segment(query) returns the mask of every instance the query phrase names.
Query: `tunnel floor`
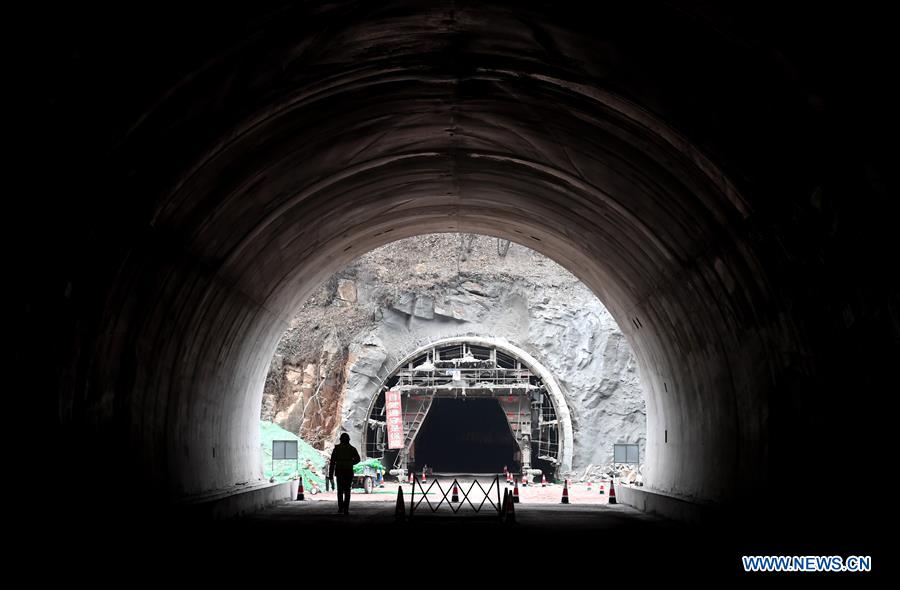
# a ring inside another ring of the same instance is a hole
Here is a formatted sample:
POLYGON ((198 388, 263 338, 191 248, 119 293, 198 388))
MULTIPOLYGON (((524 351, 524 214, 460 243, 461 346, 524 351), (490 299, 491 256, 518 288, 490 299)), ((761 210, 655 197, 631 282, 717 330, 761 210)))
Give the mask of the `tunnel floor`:
MULTIPOLYGON (((348 516, 336 514, 336 504, 319 496, 311 501, 288 501, 234 518, 217 521, 157 517, 134 504, 135 513, 123 513, 113 526, 67 527, 52 538, 53 543, 68 550, 57 557, 53 574, 72 576, 102 558, 104 572, 118 581, 139 571, 142 580, 222 582, 228 585, 271 583, 306 586, 311 583, 434 584, 465 587, 475 583, 547 583, 546 572, 553 571, 553 581, 604 585, 623 581, 638 588, 651 581, 747 579, 741 567, 741 555, 808 555, 823 554, 866 555, 874 552, 859 545, 866 538, 855 535, 844 536, 847 546, 838 548, 819 533, 792 522, 775 531, 767 526, 689 526, 622 505, 572 503, 567 505, 522 502, 516 505, 516 524, 502 523, 490 509, 475 515, 468 508, 454 515, 444 505, 436 515, 428 513, 423 505, 412 519, 396 522, 394 502, 367 500, 363 494, 353 494, 348 516)), ((820 523, 830 531, 830 521, 820 523)))
MULTIPOLYGON (((503 582, 514 578, 524 584, 538 583, 549 566, 565 577, 607 579, 636 576, 635 581, 646 581, 651 575, 646 566, 652 564, 668 574, 728 576, 740 560, 717 544, 718 540, 698 534, 677 523, 621 505, 516 504, 516 524, 501 523, 492 511, 479 514, 463 511, 456 515, 442 509, 437 515, 421 512, 402 524, 394 520, 394 504, 352 499, 349 516, 338 515, 332 502, 288 502, 240 518, 215 524, 216 538, 234 539, 242 545, 249 539, 263 539, 292 546, 313 538, 319 552, 328 546, 352 556, 351 563, 359 564, 374 558, 385 565, 381 573, 400 582, 433 583, 442 575, 469 573, 503 582), (713 567, 702 569, 707 558, 713 567), (451 572, 447 565, 462 569, 451 572)), ((466 575, 452 578, 465 587, 472 579, 466 575)))
POLYGON ((370 529, 402 533, 406 527, 425 530, 435 527, 463 532, 474 526, 480 529, 495 529, 499 532, 514 530, 528 530, 536 533, 541 530, 626 532, 630 533, 667 531, 679 528, 676 523, 638 511, 625 505, 579 505, 517 504, 516 525, 511 526, 500 522, 487 504, 481 513, 475 514, 467 506, 456 515, 443 508, 432 514, 424 506, 407 522, 398 525, 394 518, 395 504, 363 500, 353 497, 351 501, 351 514, 346 516, 337 514, 333 502, 288 502, 224 523, 222 527, 248 531, 257 530, 294 529, 299 532, 314 529, 325 535, 370 529))

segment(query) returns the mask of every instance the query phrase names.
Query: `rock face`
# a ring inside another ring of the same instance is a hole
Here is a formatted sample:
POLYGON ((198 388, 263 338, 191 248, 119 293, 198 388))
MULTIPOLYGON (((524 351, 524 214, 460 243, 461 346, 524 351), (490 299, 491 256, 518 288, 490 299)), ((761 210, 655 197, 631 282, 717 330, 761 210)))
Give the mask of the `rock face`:
POLYGON ((403 356, 419 347, 445 337, 468 335, 502 338, 523 349, 540 361, 556 378, 566 398, 572 418, 574 434, 573 471, 583 470, 587 465, 612 463, 614 443, 638 443, 643 459, 646 427, 645 410, 635 359, 621 331, 598 299, 569 272, 545 257, 525 247, 482 236, 439 233, 402 240, 368 253, 334 277, 302 308, 279 345, 267 378, 262 417, 304 437, 319 448, 328 449, 342 429, 350 433, 354 444, 361 444, 368 407, 375 392, 403 356))

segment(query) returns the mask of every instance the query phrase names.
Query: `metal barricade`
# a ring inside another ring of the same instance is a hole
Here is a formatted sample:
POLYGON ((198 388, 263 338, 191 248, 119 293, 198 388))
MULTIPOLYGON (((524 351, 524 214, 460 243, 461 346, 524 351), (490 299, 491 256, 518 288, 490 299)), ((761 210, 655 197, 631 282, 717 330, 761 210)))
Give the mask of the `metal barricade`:
POLYGON ((413 484, 410 499, 409 517, 412 518, 420 504, 424 501, 430 509, 431 513, 435 513, 445 501, 455 515, 467 504, 478 514, 487 502, 497 513, 502 518, 502 506, 500 492, 499 475, 496 475, 486 490, 477 479, 473 480, 468 489, 464 490, 456 477, 445 492, 438 479, 433 479, 426 489, 417 478, 413 478, 413 484), (462 497, 457 506, 446 498, 452 490, 454 485, 458 486, 459 491, 462 492, 462 497), (469 498, 476 485, 483 495, 481 502, 477 505, 469 498), (433 505, 428 495, 435 486, 441 494, 440 501, 433 505), (496 487, 497 499, 496 505, 490 497, 491 491, 496 487), (415 495, 416 485, 421 491, 421 498, 416 502, 415 495))

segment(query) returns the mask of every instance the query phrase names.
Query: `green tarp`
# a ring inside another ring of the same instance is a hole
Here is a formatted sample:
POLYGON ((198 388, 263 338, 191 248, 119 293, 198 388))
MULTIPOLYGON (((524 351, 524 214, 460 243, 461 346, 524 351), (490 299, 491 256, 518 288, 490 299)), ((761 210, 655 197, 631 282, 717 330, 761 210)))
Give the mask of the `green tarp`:
MULTIPOLYGON (((284 482, 297 478, 298 470, 302 474, 305 490, 310 491, 314 482, 321 491, 325 490, 324 478, 326 474, 324 468, 327 458, 322 452, 316 449, 294 434, 270 422, 260 421, 260 431, 261 447, 265 478, 269 479, 274 475, 276 482, 284 482), (298 442, 298 461, 292 460, 275 460, 273 469, 272 454, 272 442, 276 440, 282 441, 289 440, 298 442)), ((354 466, 354 472, 361 475, 367 465, 373 470, 380 469, 384 474, 385 468, 378 459, 368 459, 354 466)))
POLYGON ((368 459, 354 466, 354 472, 357 474, 362 474, 366 466, 370 467, 373 471, 376 470, 381 470, 383 475, 385 468, 378 459, 368 459))
POLYGON ((269 479, 274 475, 276 482, 286 482, 297 477, 299 464, 299 471, 302 475, 305 489, 310 490, 314 482, 324 492, 324 478, 323 467, 326 461, 325 455, 294 434, 270 422, 260 421, 260 435, 262 456, 265 478, 269 479), (273 470, 272 453, 272 444, 273 440, 295 440, 298 444, 298 461, 292 460, 275 460, 273 470))

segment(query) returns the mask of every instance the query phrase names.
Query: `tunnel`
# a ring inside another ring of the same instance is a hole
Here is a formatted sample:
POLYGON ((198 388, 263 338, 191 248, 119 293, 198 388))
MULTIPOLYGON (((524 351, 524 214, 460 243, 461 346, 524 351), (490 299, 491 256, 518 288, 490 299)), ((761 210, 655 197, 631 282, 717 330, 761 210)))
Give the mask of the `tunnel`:
POLYGON ((571 411, 558 381, 549 369, 521 347, 501 337, 469 335, 431 339, 400 356, 383 380, 369 382, 366 427, 359 436, 366 457, 378 458, 390 469, 410 470, 418 474, 426 466, 436 472, 497 474, 505 469, 518 474, 523 467, 541 469, 540 475, 553 479, 560 470, 571 471, 574 441, 571 411), (400 401, 399 415, 403 425, 403 443, 390 447, 386 421, 386 393, 395 390, 400 401))
MULTIPOLYGON (((892 62, 887 20, 817 5, 658 3, 393 2, 170 10, 128 5, 108 14, 97 8, 26 15, 18 37, 23 68, 15 92, 23 101, 21 152, 27 191, 14 199, 19 339, 15 358, 22 375, 43 375, 34 395, 54 432, 44 443, 65 450, 60 477, 81 483, 82 500, 111 518, 121 498, 97 481, 128 481, 147 504, 161 507, 260 479, 258 419, 266 367, 292 313, 321 281, 359 255, 390 241, 429 232, 470 232, 508 239, 543 253, 569 269, 605 303, 635 350, 647 399, 647 490, 739 517, 757 513, 776 523, 816 523, 829 499, 805 493, 841 466, 857 465, 860 439, 878 456, 888 447, 881 409, 896 387, 898 335, 896 184, 887 149, 895 111, 887 81, 892 62)), ((849 528, 867 525, 838 513, 828 523, 849 528)))
POLYGON ((416 471, 426 466, 437 473, 494 474, 501 473, 505 467, 514 472, 518 472, 521 465, 521 456, 515 457, 519 450, 499 403, 492 399, 437 399, 415 442, 416 471))

